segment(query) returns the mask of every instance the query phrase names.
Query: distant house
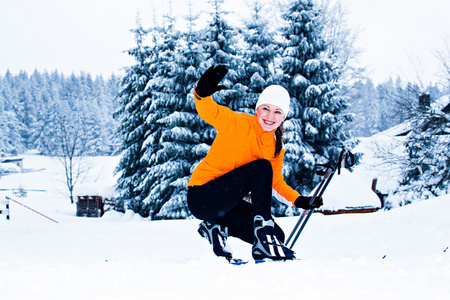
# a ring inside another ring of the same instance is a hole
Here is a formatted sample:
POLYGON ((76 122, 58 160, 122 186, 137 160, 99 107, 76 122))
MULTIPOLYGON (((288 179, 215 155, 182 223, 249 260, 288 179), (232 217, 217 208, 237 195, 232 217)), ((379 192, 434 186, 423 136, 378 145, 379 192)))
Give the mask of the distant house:
POLYGON ((1 157, 0 158, 0 163, 3 164, 11 163, 16 165, 19 169, 22 174, 23 170, 23 157, 7 157, 3 156, 1 157))
MULTIPOLYGON (((436 110, 439 110, 447 114, 450 113, 450 101, 449 96, 444 96, 440 98, 436 101, 432 103, 431 102, 429 96, 430 95, 424 94, 419 97, 419 106, 422 107, 430 107, 430 106, 436 110)), ((393 127, 393 130, 398 130, 398 132, 394 135, 397 136, 407 136, 412 129, 411 126, 410 122, 406 122, 401 124, 397 126, 393 127)), ((443 132, 442 134, 449 134, 444 132, 443 132)))

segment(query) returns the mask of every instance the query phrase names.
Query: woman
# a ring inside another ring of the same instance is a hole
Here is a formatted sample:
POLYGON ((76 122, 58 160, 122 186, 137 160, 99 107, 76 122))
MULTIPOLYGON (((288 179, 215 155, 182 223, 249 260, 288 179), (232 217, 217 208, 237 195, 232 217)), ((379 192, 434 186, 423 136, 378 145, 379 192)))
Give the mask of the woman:
POLYGON ((280 201, 305 209, 313 209, 322 205, 322 198, 310 204, 311 197, 302 196, 285 183, 282 173, 284 150, 282 146, 282 124, 289 111, 290 96, 283 87, 275 85, 267 87, 261 94, 256 105, 256 113, 253 117, 243 113, 238 113, 216 103, 210 95, 226 87, 218 85, 228 72, 224 65, 208 68, 200 79, 194 93, 197 113, 217 130, 217 135, 207 155, 194 170, 188 184, 187 200, 190 211, 196 217, 204 221, 199 226, 199 233, 212 244, 214 253, 218 256, 223 256, 230 260, 233 254, 226 246, 227 236, 233 236, 252 244, 252 255, 255 260, 287 260, 295 258, 295 253, 284 245, 284 232, 273 220, 271 214, 271 201, 273 195, 280 201), (251 203, 242 198, 251 193, 251 203))

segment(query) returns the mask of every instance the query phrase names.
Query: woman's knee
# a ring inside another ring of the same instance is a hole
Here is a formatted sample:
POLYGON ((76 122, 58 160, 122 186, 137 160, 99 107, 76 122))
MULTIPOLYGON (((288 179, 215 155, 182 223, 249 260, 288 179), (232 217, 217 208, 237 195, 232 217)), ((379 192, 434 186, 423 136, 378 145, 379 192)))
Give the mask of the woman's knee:
POLYGON ((255 164, 255 168, 257 168, 262 171, 268 171, 272 172, 272 166, 269 160, 265 159, 258 159, 252 162, 255 164))

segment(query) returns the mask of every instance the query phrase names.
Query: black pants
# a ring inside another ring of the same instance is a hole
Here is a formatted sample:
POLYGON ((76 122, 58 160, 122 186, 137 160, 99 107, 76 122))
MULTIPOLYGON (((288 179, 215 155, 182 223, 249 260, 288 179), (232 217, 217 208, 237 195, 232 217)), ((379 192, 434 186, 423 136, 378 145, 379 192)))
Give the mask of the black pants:
MULTIPOLYGON (((272 190, 273 173, 270 161, 263 159, 258 159, 231 171, 201 186, 193 186, 188 188, 187 199, 188 205, 191 212, 195 217, 210 222, 227 226, 229 235, 239 238, 249 243, 253 243, 253 219, 255 215, 270 216, 271 212, 272 190), (242 199, 251 192, 252 204, 242 199)), ((284 243, 284 234, 281 228, 275 223, 275 234, 280 241, 284 243)))

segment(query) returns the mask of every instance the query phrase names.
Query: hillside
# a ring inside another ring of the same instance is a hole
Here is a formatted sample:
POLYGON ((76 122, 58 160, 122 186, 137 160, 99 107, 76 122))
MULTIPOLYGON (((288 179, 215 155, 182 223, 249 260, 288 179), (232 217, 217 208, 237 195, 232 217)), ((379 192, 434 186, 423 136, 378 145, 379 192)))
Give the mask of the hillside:
MULTIPOLYGON (((298 298, 313 299, 449 299, 450 293, 450 195, 424 201, 387 211, 382 210, 371 214, 352 214, 328 216, 314 214, 294 248, 300 260, 281 263, 249 264, 242 266, 234 266, 214 256, 207 242, 197 234, 198 219, 151 222, 129 211, 125 214, 109 211, 101 218, 82 218, 74 216, 76 209, 62 193, 64 189, 63 178, 56 162, 45 156, 28 154, 24 156, 24 173, 8 175, 0 178, 0 189, 19 188, 41 191, 28 191, 27 197, 13 196, 10 191, 1 191, 1 196, 7 195, 58 222, 54 222, 14 202, 10 202, 11 221, 0 215, 0 295, 6 299, 208 299, 213 295, 218 299, 294 299, 298 298)), ((118 157, 96 157, 90 165, 91 172, 84 179, 100 188, 114 183, 113 172, 118 157)), ((372 178, 383 175, 368 167, 369 153, 363 165, 359 166, 352 175, 369 187, 372 178)), ((235 256, 250 260, 251 246, 230 237, 230 244, 235 256)), ((344 176, 334 178, 346 195, 354 197, 360 189, 356 187, 353 179, 346 181, 344 176)), ((276 219, 288 235, 298 218, 291 217, 276 219)), ((369 144, 361 144, 359 149, 364 149, 369 144)))

